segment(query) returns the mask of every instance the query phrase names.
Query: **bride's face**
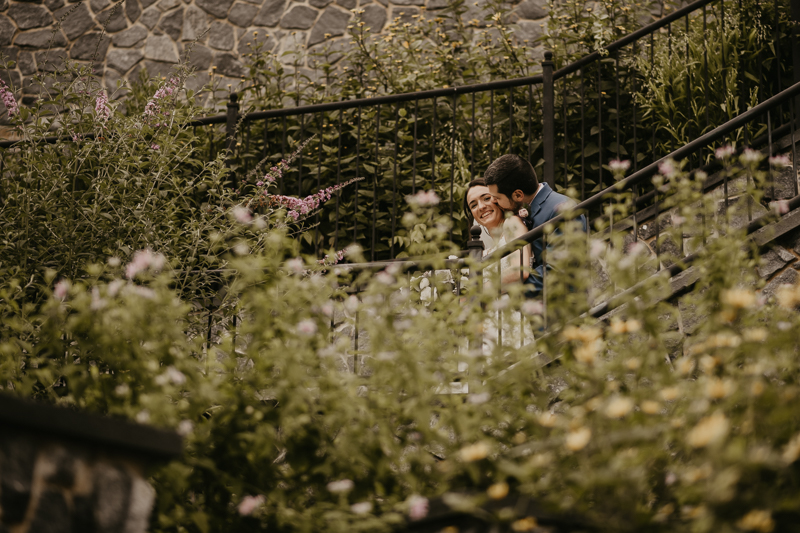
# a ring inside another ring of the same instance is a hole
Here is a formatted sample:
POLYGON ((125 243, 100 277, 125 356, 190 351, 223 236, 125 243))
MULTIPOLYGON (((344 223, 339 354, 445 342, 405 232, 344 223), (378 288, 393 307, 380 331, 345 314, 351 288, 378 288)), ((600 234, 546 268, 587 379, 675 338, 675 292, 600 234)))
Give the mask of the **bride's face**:
POLYGON ((477 185, 470 188, 467 192, 467 204, 476 222, 491 230, 500 226, 503 222, 504 218, 502 210, 498 205, 486 186, 477 185))

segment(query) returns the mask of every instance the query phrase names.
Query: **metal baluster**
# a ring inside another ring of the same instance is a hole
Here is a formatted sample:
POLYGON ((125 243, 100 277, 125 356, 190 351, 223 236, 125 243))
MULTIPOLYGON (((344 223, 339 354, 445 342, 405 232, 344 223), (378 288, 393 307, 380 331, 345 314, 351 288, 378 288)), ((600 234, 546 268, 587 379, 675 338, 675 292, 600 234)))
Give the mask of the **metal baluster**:
MULTIPOLYGON (((685 18, 685 38, 686 42, 685 49, 685 63, 687 66, 686 91, 686 114, 685 114, 687 125, 687 133, 689 130, 688 124, 692 123, 688 120, 691 115, 691 79, 690 72, 688 68, 689 62, 689 18, 687 14, 685 18)), ((691 162, 693 158, 690 154, 689 161, 691 162)), ((692 134, 688 134, 690 138, 694 138, 692 134)))
MULTIPOLYGON (((769 109, 766 114, 767 114, 767 127, 768 145, 768 149, 769 157, 773 156, 772 128, 771 116, 771 112, 769 109)), ((771 197, 773 201, 777 200, 775 192, 775 185, 774 180, 771 180, 771 197)))
POLYGON ((514 153, 513 146, 514 118, 513 103, 514 98, 513 95, 513 87, 509 89, 509 153, 514 153))
POLYGON ((603 159, 602 128, 602 94, 601 85, 602 65, 598 60, 597 65, 597 79, 598 101, 598 154, 599 176, 599 184, 600 190, 604 189, 603 171, 602 164, 603 159))
POLYGON ((533 84, 528 86, 529 91, 528 98, 528 119, 527 123, 528 127, 527 129, 528 143, 528 156, 527 158, 530 163, 532 156, 532 112, 533 90, 533 84))
POLYGON ((490 90, 490 120, 489 131, 490 135, 489 150, 489 156, 490 164, 494 159, 493 154, 494 132, 494 90, 490 90))
POLYGON ((413 140, 412 163, 412 194, 416 194, 416 179, 417 175, 416 168, 417 144, 417 135, 418 113, 418 108, 419 100, 415 99, 414 104, 414 117, 413 140))
POLYGON ((397 177, 398 155, 398 127, 400 103, 397 103, 395 107, 394 124, 394 154, 393 177, 392 213, 391 241, 390 242, 390 258, 394 259, 394 242, 396 229, 397 213, 397 177))
MULTIPOLYGON (((795 108, 794 106, 795 98, 791 98, 789 101, 790 113, 790 124, 792 147, 792 168, 793 184, 794 196, 800 194, 798 190, 797 167, 796 161, 797 159, 797 154, 795 136, 795 108)), ((2 178, 2 166, 0 166, 0 181, 2 178)))
POLYGON ((568 177, 568 148, 567 106, 567 78, 565 75, 563 79, 562 100, 563 135, 564 147, 564 165, 563 169, 564 177, 564 192, 569 188, 568 177))
MULTIPOLYGON (((456 141, 456 123, 457 101, 457 96, 454 91, 452 99, 452 129, 451 152, 451 169, 449 209, 449 214, 451 222, 453 221, 454 201, 454 183, 456 164, 456 155, 455 151, 456 141)), ((454 224, 451 223, 449 231, 449 238, 452 243, 453 240, 453 228, 454 224)))
MULTIPOLYGON (((638 124, 637 118, 637 75, 635 74, 631 76, 633 85, 632 96, 633 118, 633 172, 636 172, 638 168, 638 132, 637 128, 638 124)), ((633 56, 636 57, 637 51, 637 41, 634 41, 633 46, 633 56)), ((634 214, 636 211, 636 203, 634 203, 634 214)))
MULTIPOLYGON (((341 177, 341 163, 342 141, 342 115, 344 111, 340 110, 338 114, 337 135, 337 140, 338 144, 337 151, 337 159, 336 182, 337 188, 340 183, 341 177)), ((336 200, 335 228, 334 239, 334 251, 337 252, 339 250, 338 245, 338 239, 340 216, 340 201, 341 191, 337 189, 336 200)))
POLYGON ((580 73, 581 117, 581 162, 581 201, 585 200, 586 196, 585 187, 585 94, 584 71, 581 67, 580 73))
MULTIPOLYGON (((317 145, 318 155, 317 182, 316 187, 316 191, 320 191, 321 187, 321 174, 323 155, 324 125, 323 118, 323 113, 318 113, 318 128, 319 140, 317 145)), ((314 242, 315 254, 319 260, 320 259, 319 236, 320 210, 318 210, 315 215, 315 229, 314 242)))
POLYGON ((432 111, 433 115, 432 120, 431 152, 431 171, 430 190, 434 190, 435 186, 435 178, 436 156, 436 129, 437 115, 436 111, 437 105, 437 98, 434 96, 432 104, 432 111))
POLYGON ((548 316, 547 309, 548 311, 547 298, 548 294, 547 285, 547 265, 546 261, 547 259, 546 255, 547 245, 547 234, 543 232, 542 237, 542 245, 543 243, 541 260, 543 268, 542 273, 542 293, 543 309, 542 313, 543 319, 543 326, 546 331, 548 325, 548 316))
POLYGON ((357 309, 354 314, 354 344, 353 367, 353 374, 358 374, 358 351, 359 329, 359 314, 357 309))
MULTIPOLYGON (((356 152, 355 169, 355 178, 359 178, 360 156, 360 144, 361 136, 362 114, 362 108, 358 106, 357 127, 356 152)), ((358 242, 357 234, 358 230, 358 203, 359 181, 355 181, 354 184, 355 187, 354 192, 354 212, 353 235, 353 242, 356 243, 358 242)))
POLYGON ((706 125, 705 132, 709 129, 710 125, 709 108, 709 83, 708 60, 708 50, 706 8, 704 4, 703 9, 703 43, 704 65, 704 90, 705 112, 705 119, 706 125))
POLYGON ((381 105, 378 105, 376 112, 376 128, 375 151, 375 169, 373 183, 372 219, 372 232, 371 255, 371 260, 374 261, 376 260, 375 250, 376 246, 376 231, 378 195, 378 174, 380 166, 379 155, 380 129, 380 125, 381 105))
POLYGON ((615 49, 615 80, 616 102, 616 159, 620 160, 620 94, 619 71, 619 51, 615 49))
MULTIPOLYGON (((774 23, 774 46, 776 57, 775 63, 777 72, 776 71, 775 80, 777 84, 777 90, 776 95, 782 91, 781 71, 781 50, 779 34, 779 4, 778 0, 774 0, 774 7, 775 16, 774 23)), ((783 125, 783 103, 781 102, 778 106, 778 124, 783 125)))
MULTIPOLYGON (((298 155, 298 197, 302 197, 303 162, 303 152, 301 151, 298 155)), ((304 135, 304 123, 305 115, 301 113, 300 118, 300 132, 298 138, 298 142, 302 142, 304 135)))
MULTIPOLYGON (((655 120, 651 120, 651 124, 652 142, 651 149, 652 157, 651 161, 657 160, 659 156, 656 151, 656 129, 655 120)), ((654 74, 654 34, 651 33, 650 38, 650 62, 651 66, 650 71, 650 77, 652 78, 654 74)))
POLYGON ((472 108, 471 111, 471 140, 470 163, 470 178, 472 179, 475 174, 475 95, 474 91, 471 95, 472 108))
MULTIPOLYGON (((285 114, 282 118, 282 131, 281 154, 281 160, 285 160, 286 156, 287 132, 287 120, 285 114)), ((281 195, 285 194, 284 193, 284 172, 280 172, 279 189, 281 195)))

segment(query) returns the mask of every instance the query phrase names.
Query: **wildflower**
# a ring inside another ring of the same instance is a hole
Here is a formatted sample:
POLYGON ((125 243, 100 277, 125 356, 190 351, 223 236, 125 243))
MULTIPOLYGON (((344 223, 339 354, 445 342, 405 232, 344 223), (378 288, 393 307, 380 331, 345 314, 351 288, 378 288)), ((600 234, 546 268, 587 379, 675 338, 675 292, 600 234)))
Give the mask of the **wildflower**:
POLYGON ((695 363, 694 359, 687 357, 682 357, 676 363, 675 367, 680 375, 688 375, 693 371, 695 367, 695 363))
POLYGON ((552 428, 557 424, 558 420, 557 416, 550 412, 546 412, 539 415, 538 420, 539 424, 545 427, 552 428))
POLYGON ((332 198, 333 194, 339 190, 364 178, 354 178, 344 183, 326 188, 303 199, 279 195, 273 195, 269 197, 271 201, 281 207, 288 209, 287 215, 296 221, 312 212, 325 202, 332 198))
POLYGON ((672 159, 668 159, 659 163, 659 173, 667 178, 671 178, 678 174, 678 168, 675 163, 672 159))
POLYGON ((673 401, 679 397, 680 391, 675 387, 667 387, 669 388, 661 389, 660 394, 661 398, 665 401, 673 401))
POLYGON ((607 417, 617 419, 623 418, 629 414, 635 405, 631 399, 622 397, 616 397, 611 400, 606 408, 605 413, 607 417))
POLYGON ((787 309, 794 309, 800 301, 800 291, 797 286, 786 284, 782 284, 776 292, 776 298, 779 305, 787 309))
POLYGON ((151 150, 156 151, 160 150, 160 146, 159 145, 155 143, 151 143, 150 148, 151 150))
POLYGON ((352 480, 348 479, 344 479, 342 480, 334 481, 327 484, 327 488, 330 492, 335 493, 345 493, 350 491, 354 488, 354 484, 352 480))
POLYGON ((162 106, 164 101, 171 97, 177 96, 177 93, 180 89, 181 81, 176 77, 172 77, 167 83, 158 89, 151 99, 147 102, 143 113, 145 121, 149 124, 155 125, 156 128, 164 124, 160 122, 170 115, 169 111, 164 110, 162 106))
POLYGON ((748 531, 756 531, 762 533, 768 533, 774 530, 775 524, 770 512, 766 510, 752 510, 737 522, 736 524, 738 528, 748 531))
POLYGON ((417 495, 413 495, 406 501, 409 509, 409 516, 412 521, 420 520, 426 517, 428 513, 429 505, 428 499, 417 495))
POLYGON ((468 398, 469 403, 479 405, 486 403, 491 399, 491 394, 488 392, 481 393, 475 394, 470 394, 468 398))
POLYGON ((239 504, 237 509, 240 515, 244 516, 248 516, 266 501, 263 495, 253 496, 247 495, 249 496, 245 496, 239 504))
POLYGON ((743 332, 743 339, 748 342, 764 342, 768 335, 767 329, 763 328, 751 328, 753 329, 748 329, 743 332))
POLYGON ((652 415, 658 414, 661 410, 661 404, 655 401, 651 400, 646 400, 641 403, 641 409, 644 413, 652 415))
POLYGON ((589 257, 592 259, 596 259, 603 255, 606 250, 606 246, 604 242, 595 238, 590 241, 590 246, 589 257))
POLYGON ((344 303, 344 307, 347 312, 352 315, 356 313, 358 309, 359 303, 358 297, 354 295, 350 295, 344 303))
POLYGON ((530 315, 540 315, 543 313, 544 309, 543 303, 537 300, 526 300, 521 306, 521 310, 523 314, 530 315))
POLYGON ((371 502, 365 501, 366 502, 361 502, 351 505, 351 511, 356 514, 367 514, 372 510, 373 506, 371 502))
POLYGON ((13 94, 5 83, 0 79, 0 95, 6 108, 8 116, 12 117, 17 114, 18 114, 19 110, 17 101, 15 99, 13 94))
POLYGON ((777 200, 770 203, 770 207, 776 214, 781 215, 788 213, 790 209, 788 200, 777 200))
POLYGON ((602 330, 599 328, 591 326, 584 326, 579 328, 570 324, 570 326, 565 327, 561 335, 564 340, 578 340, 584 343, 588 343, 596 340, 600 338, 602 334, 602 330))
POLYGON ((761 395, 764 391, 765 387, 763 382, 759 380, 752 383, 750 390, 751 395, 756 397, 761 395))
POLYGON ((492 499, 498 500, 506 497, 509 491, 509 487, 507 483, 502 482, 491 485, 487 490, 487 495, 492 499))
POLYGON ((232 208, 232 213, 235 219, 241 224, 246 225, 252 223, 252 216, 249 209, 240 205, 238 205, 232 208))
POLYGON ((722 291, 721 296, 721 302, 738 309, 753 307, 756 302, 756 296, 754 292, 747 289, 731 289, 722 291))
POLYGON ((126 267, 126 276, 128 279, 132 279, 140 272, 150 269, 154 271, 160 271, 164 266, 166 261, 163 255, 156 253, 149 249, 136 251, 131 262, 126 267))
POLYGON ((512 530, 516 532, 524 532, 531 531, 535 530, 538 526, 537 520, 533 517, 527 517, 514 521, 511 525, 512 530))
POLYGON ((641 359, 640 359, 636 357, 632 357, 626 361, 625 366, 630 370, 634 371, 638 370, 641 366, 641 359))
POLYGON ((566 447, 571 451, 579 451, 587 446, 591 439, 592 434, 591 429, 584 427, 568 432, 565 443, 566 447))
POLYGON ((55 285, 53 295, 58 299, 63 301, 66 297, 71 286, 70 280, 62 279, 55 285))
POLYGON ((182 436, 187 436, 191 434, 194 428, 193 423, 189 420, 182 420, 178 425, 177 429, 177 433, 182 436))
POLYGON ((629 169, 631 164, 629 160, 624 160, 614 159, 609 162, 609 167, 612 172, 621 174, 625 172, 629 169))
POLYGON ((331 266, 337 264, 344 259, 346 252, 345 248, 336 252, 331 256, 330 254, 326 254, 323 259, 319 260, 318 259, 318 263, 324 266, 331 266))
POLYGON ((317 331, 317 325, 313 320, 309 319, 304 319, 298 323, 297 328, 298 333, 308 336, 314 335, 317 331))
POLYGON ((96 97, 95 106, 95 112, 97 116, 102 122, 106 122, 110 118, 111 114, 111 110, 108 106, 108 98, 105 92, 101 89, 98 93, 96 97))
POLYGON ((715 154, 716 158, 721 160, 725 160, 732 156, 735 152, 735 147, 732 145, 723 145, 715 150, 715 154))
POLYGON ((706 385, 705 392, 707 397, 712 400, 722 399, 728 396, 734 392, 736 387, 732 381, 728 380, 723 380, 716 378, 712 378, 706 385))
POLYGON ((387 285, 392 285, 395 281, 392 275, 385 271, 380 271, 375 277, 376 281, 382 284, 387 285))
POLYGON ((135 419, 138 423, 143 424, 148 423, 150 419, 150 415, 148 410, 142 410, 136 414, 135 419))
POLYGON ((771 156, 769 159, 770 166, 779 168, 783 167, 787 167, 791 166, 791 162, 787 154, 783 154, 781 155, 771 156))
POLYGON ((641 324, 637 319, 633 319, 626 321, 622 321, 617 319, 612 321, 611 326, 611 331, 616 334, 631 333, 635 333, 641 329, 641 324))
POLYGON ((299 274, 303 273, 305 269, 303 260, 300 258, 293 258, 286 262, 286 266, 292 273, 299 274))
POLYGON ((468 445, 460 450, 459 454, 463 462, 474 462, 486 458, 490 452, 488 445, 482 442, 479 442, 472 445, 468 445))
POLYGON ((574 352, 576 359, 580 362, 587 364, 593 364, 596 360, 599 354, 602 343, 599 341, 592 341, 577 347, 574 352))
POLYGON ((800 456, 800 434, 797 434, 790 440, 784 448, 782 456, 783 460, 788 464, 795 462, 800 456))
POLYGON ((439 197, 434 191, 430 190, 431 191, 420 191, 412 196, 407 196, 406 199, 409 204, 416 205, 421 207, 425 207, 438 205, 440 201, 439 197))
POLYGON ((763 155, 759 152, 750 148, 746 148, 740 157, 741 162, 746 165, 751 165, 759 163, 763 159, 763 155))
POLYGON ((687 443, 694 448, 699 448, 720 443, 727 435, 730 428, 730 423, 723 413, 718 411, 713 414, 700 420, 696 426, 687 434, 687 443))

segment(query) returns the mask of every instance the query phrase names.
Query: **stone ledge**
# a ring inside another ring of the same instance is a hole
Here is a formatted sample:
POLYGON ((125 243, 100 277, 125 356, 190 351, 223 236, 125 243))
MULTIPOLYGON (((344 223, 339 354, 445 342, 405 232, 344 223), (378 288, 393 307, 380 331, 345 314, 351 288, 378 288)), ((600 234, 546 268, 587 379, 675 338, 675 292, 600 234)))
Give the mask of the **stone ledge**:
POLYGON ((62 437, 81 441, 96 446, 108 446, 159 459, 170 459, 182 454, 182 438, 174 432, 136 424, 126 421, 23 400, 0 393, 0 427, 14 427, 44 433, 53 438, 62 437))

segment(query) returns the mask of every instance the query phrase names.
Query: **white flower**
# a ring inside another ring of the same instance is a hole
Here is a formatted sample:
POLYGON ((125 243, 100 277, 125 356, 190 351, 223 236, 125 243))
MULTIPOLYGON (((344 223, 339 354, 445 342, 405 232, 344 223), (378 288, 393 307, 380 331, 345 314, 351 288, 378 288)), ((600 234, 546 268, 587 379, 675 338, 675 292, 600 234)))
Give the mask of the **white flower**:
POLYGON ((115 389, 115 394, 118 396, 123 397, 128 395, 130 391, 130 387, 125 383, 116 386, 115 389))
POLYGON ((176 385, 181 385, 186 383, 186 379, 185 375, 173 366, 170 366, 166 368, 165 372, 168 377, 169 381, 176 385))
POLYGON ((300 274, 305 270, 304 265, 305 267, 303 260, 300 258, 294 258, 286 262, 286 267, 292 272, 296 274, 300 274))
POLYGON ((740 155, 740 160, 742 163, 747 165, 759 163, 764 157, 759 151, 753 150, 749 148, 745 148, 745 149, 741 156, 740 155))
POLYGON ((255 496, 248 496, 250 495, 244 497, 238 506, 238 511, 240 515, 245 516, 249 516, 257 508, 265 502, 265 499, 263 495, 255 496))
POLYGON ((125 284, 126 282, 122 280, 117 279, 108 284, 107 291, 107 295, 110 297, 114 297, 125 284))
POLYGON ((309 319, 304 319, 298 323, 297 328, 298 333, 308 336, 314 335, 317 331, 317 325, 313 320, 309 319))
POLYGON ((135 252, 132 261, 126 266, 126 275, 129 279, 133 279, 138 273, 148 269, 155 271, 160 271, 164 266, 166 261, 163 255, 156 253, 149 249, 144 249, 135 252))
POLYGON ((778 167, 778 168, 791 166, 791 162, 790 158, 785 154, 773 156, 769 158, 769 164, 773 167, 778 167))
POLYGON ((323 314, 328 317, 333 317, 334 313, 334 306, 333 302, 329 301, 323 304, 320 309, 323 314))
POLYGON ((177 433, 180 435, 185 437, 192 433, 193 429, 193 423, 189 420, 183 420, 178 424, 177 433))
POLYGON ((407 499, 407 503, 409 510, 409 516, 412 521, 420 520, 426 517, 428 513, 429 503, 428 499, 417 495, 413 495, 407 499))
POLYGON ((634 404, 631 399, 623 397, 614 397, 609 403, 605 411, 606 416, 617 419, 624 417, 632 411, 634 404))
POLYGON ((373 507, 372 503, 368 501, 363 501, 365 502, 361 502, 351 505, 351 511, 356 514, 366 514, 370 512, 373 507))
POLYGON ((92 290, 92 300, 90 305, 90 309, 94 311, 100 310, 106 306, 107 302, 100 297, 100 292, 98 287, 94 287, 92 290))
POLYGON ((668 159, 659 163, 659 173, 668 178, 671 178, 678 174, 678 168, 675 163, 672 159, 668 159))
POLYGON ((603 255, 607 249, 606 245, 603 241, 596 239, 592 239, 590 242, 590 248, 589 255, 591 259, 596 259, 603 255))
POLYGON ((248 245, 244 242, 238 242, 233 248, 234 253, 239 256, 247 255, 249 253, 249 249, 248 245))
POLYGON ((783 215, 789 212, 789 202, 786 200, 778 200, 769 204, 771 208, 772 208, 774 212, 780 215, 783 215))
POLYGON ((630 160, 622 160, 614 159, 609 162, 609 167, 612 172, 618 173, 623 173, 629 169, 631 164, 630 160))
POLYGON ((143 424, 147 423, 150 419, 150 415, 148 411, 146 410, 141 410, 135 417, 135 419, 138 423, 143 424))
POLYGON ((489 392, 485 392, 477 394, 472 394, 468 396, 468 401, 473 404, 480 405, 485 403, 490 400, 491 396, 489 392))
POLYGON ((107 262, 110 267, 115 268, 120 266, 121 262, 121 260, 117 257, 113 257, 113 256, 108 258, 107 262))
POLYGON ((238 222, 242 224, 249 225, 252 221, 252 215, 249 209, 241 205, 238 205, 232 208, 232 213, 234 217, 238 222))
POLYGON ((382 284, 387 285, 392 285, 395 281, 393 276, 389 273, 385 271, 380 271, 375 277, 376 281, 382 284))
POLYGON ((358 311, 359 303, 358 297, 354 295, 350 295, 344 303, 345 310, 350 314, 354 314, 358 311))
POLYGON ((569 432, 567 435, 565 445, 571 451, 579 451, 587 446, 591 439, 592 433, 590 429, 585 427, 582 427, 569 432))
POLYGON ((354 484, 352 480, 348 479, 341 480, 335 481, 328 483, 327 488, 330 492, 335 493, 345 493, 350 491, 354 488, 354 484))
POLYGON ((543 314, 544 309, 543 302, 536 300, 527 300, 521 304, 521 310, 523 314, 530 315, 539 315, 543 314))
POLYGON ((715 156, 719 159, 724 160, 732 156, 735 152, 735 147, 732 145, 725 145, 720 147, 715 150, 715 156))
POLYGON ((62 279, 55 285, 53 294, 57 299, 61 300, 65 299, 71 286, 70 280, 62 279))

